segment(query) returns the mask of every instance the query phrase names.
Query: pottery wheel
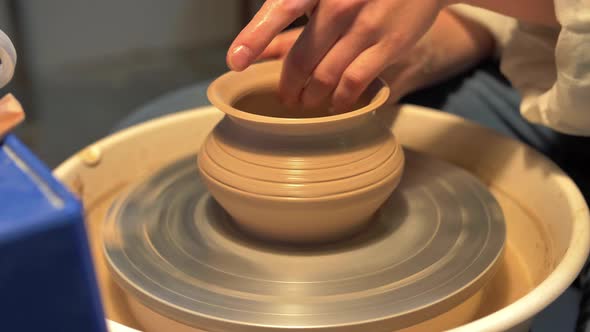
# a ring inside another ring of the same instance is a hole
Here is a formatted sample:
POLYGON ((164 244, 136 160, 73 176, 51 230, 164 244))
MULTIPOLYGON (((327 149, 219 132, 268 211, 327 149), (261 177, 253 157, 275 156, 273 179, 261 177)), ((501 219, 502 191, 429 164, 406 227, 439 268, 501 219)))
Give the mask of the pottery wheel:
POLYGON ((322 329, 370 327, 370 331, 392 330, 422 321, 447 310, 474 294, 492 274, 504 247, 505 225, 500 207, 484 185, 462 169, 411 151, 406 151, 407 159, 404 176, 398 188, 377 214, 369 227, 355 237, 332 244, 302 248, 266 243, 243 235, 220 206, 216 204, 200 180, 194 156, 173 164, 135 186, 114 204, 105 225, 105 254, 114 276, 124 289, 154 311, 192 326, 218 331, 268 330, 322 329))

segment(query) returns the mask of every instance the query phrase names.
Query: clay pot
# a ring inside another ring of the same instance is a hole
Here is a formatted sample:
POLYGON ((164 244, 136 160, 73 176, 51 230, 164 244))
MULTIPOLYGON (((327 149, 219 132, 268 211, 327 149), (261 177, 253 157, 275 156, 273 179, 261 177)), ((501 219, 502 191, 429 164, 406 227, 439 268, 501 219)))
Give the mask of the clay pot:
POLYGON ((277 92, 282 62, 273 61, 257 64, 242 72, 230 72, 221 76, 209 86, 208 96, 213 105, 226 114, 207 138, 199 154, 198 163, 200 172, 211 194, 243 230, 264 239, 292 242, 318 242, 329 241, 353 234, 366 224, 399 183, 404 165, 404 154, 401 146, 389 129, 380 123, 375 115, 377 109, 387 100, 389 93, 388 86, 378 79, 366 91, 356 109, 346 113, 332 114, 327 104, 313 109, 301 109, 287 108, 280 103, 277 92))

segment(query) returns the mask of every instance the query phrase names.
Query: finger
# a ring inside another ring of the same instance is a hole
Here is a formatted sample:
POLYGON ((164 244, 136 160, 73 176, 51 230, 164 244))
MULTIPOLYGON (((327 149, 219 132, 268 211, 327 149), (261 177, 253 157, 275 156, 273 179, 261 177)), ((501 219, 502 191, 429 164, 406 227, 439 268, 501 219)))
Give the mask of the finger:
POLYGON ((227 56, 227 63, 230 69, 237 71, 243 70, 252 64, 276 36, 291 23, 303 15, 314 6, 318 0, 267 0, 251 21, 238 35, 230 47, 227 56))
POLYGON ((297 29, 293 29, 278 35, 259 56, 257 60, 272 58, 283 58, 289 51, 292 47, 298 37, 301 33, 303 29, 298 27, 297 29))
POLYGON ((390 90, 390 94, 387 103, 390 104, 396 103, 405 95, 406 95, 412 85, 412 80, 413 82, 416 74, 417 74, 415 68, 405 63, 395 63, 384 70, 379 76, 385 80, 389 86, 390 90))
POLYGON ((309 21, 307 25, 287 56, 283 68, 283 72, 281 76, 280 93, 283 100, 288 104, 298 103, 303 89, 316 66, 320 63, 322 59, 349 27, 353 20, 359 2, 355 3, 338 0, 340 1, 320 1, 309 21))
POLYGON ((361 34, 347 34, 340 39, 316 67, 311 76, 301 95, 301 101, 305 107, 315 107, 322 103, 325 99, 331 95, 338 84, 343 73, 346 69, 353 61, 357 57, 366 49, 372 45, 372 41, 361 34))
POLYGON ((378 44, 362 52, 345 70, 332 96, 332 104, 335 111, 340 112, 348 110, 357 102, 359 98, 369 85, 389 64, 387 54, 379 44, 378 44))

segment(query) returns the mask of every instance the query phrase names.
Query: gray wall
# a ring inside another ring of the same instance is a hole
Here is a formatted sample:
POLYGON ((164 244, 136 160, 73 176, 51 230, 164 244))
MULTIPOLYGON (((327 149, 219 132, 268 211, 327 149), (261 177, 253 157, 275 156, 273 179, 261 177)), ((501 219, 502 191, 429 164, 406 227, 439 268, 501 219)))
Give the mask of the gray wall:
POLYGON ((26 29, 23 33, 28 45, 28 58, 33 69, 44 71, 51 66, 90 61, 101 57, 127 53, 135 49, 163 49, 190 45, 195 46, 224 41, 235 35, 239 28, 239 2, 230 0, 201 1, 196 0, 19 0, 24 25, 26 29))
POLYGON ((225 63, 225 51, 232 39, 240 31, 243 1, 225 0, 11 0, 17 7, 18 19, 10 16, 6 6, 10 0, 0 0, 0 26, 12 39, 11 21, 17 23, 20 44, 16 47, 19 58, 17 78, 1 92, 14 92, 25 105, 29 116, 25 125, 19 128, 20 136, 52 168, 80 149, 108 134, 115 124, 132 112, 161 95, 182 87, 209 80, 227 70, 225 63), (24 82, 16 89, 14 82, 24 82))
POLYGON ((9 36, 13 34, 14 33, 13 24, 12 18, 9 11, 8 2, 7 0, 0 0, 0 30, 4 31, 9 36))

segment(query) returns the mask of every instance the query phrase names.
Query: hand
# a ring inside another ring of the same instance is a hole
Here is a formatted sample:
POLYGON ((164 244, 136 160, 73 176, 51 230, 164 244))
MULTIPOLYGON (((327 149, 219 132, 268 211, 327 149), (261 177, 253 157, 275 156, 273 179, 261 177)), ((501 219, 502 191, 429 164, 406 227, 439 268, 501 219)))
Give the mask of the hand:
MULTIPOLYGON (((386 81, 390 89, 390 95, 388 103, 396 103, 401 98, 408 94, 446 79, 466 70, 493 53, 494 41, 489 31, 478 23, 455 15, 450 10, 442 9, 431 27, 414 46, 396 61, 381 72, 379 76, 386 81), (450 40, 448 36, 454 36, 450 40)), ((274 38, 260 55, 259 60, 272 59, 282 59, 286 57, 304 29, 298 28, 280 34, 274 38)))
POLYGON ((326 98, 331 98, 335 109, 345 109, 354 104, 365 89, 382 71, 406 55, 432 24, 443 5, 443 0, 423 0, 419 1, 391 0, 267 0, 253 19, 234 40, 227 57, 228 64, 232 70, 242 71, 258 58, 271 42, 286 26, 305 13, 311 13, 308 24, 304 28, 286 56, 279 89, 281 97, 286 104, 295 104, 302 103, 309 107, 318 105, 326 98))
MULTIPOLYGON (((390 95, 387 104, 395 103, 402 97, 419 87, 419 82, 424 80, 424 76, 428 71, 433 53, 431 37, 425 35, 416 45, 396 62, 383 70, 379 75, 390 86, 390 95)), ((284 59, 289 53, 298 38, 303 31, 303 28, 297 28, 282 33, 275 37, 266 48, 259 56, 257 60, 280 59, 284 59)))

